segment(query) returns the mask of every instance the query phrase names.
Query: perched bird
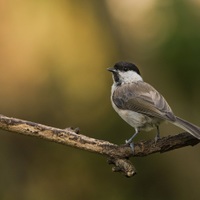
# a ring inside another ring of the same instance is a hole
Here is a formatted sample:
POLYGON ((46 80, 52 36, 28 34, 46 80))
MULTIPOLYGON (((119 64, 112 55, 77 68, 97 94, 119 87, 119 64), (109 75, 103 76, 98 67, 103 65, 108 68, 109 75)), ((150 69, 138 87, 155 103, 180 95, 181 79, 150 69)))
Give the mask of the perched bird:
POLYGON ((174 115, 172 110, 162 95, 148 83, 144 82, 142 78, 139 70, 134 64, 127 62, 118 62, 111 68, 107 68, 108 71, 112 72, 113 78, 113 84, 111 90, 111 99, 112 105, 114 109, 120 116, 124 120, 135 129, 135 132, 131 138, 125 141, 127 142, 134 152, 134 147, 133 140, 136 135, 142 130, 149 131, 154 128, 158 130, 155 138, 155 142, 159 139, 160 135, 159 128, 160 123, 167 121, 183 129, 198 139, 200 139, 200 127, 197 126, 189 122, 174 115))

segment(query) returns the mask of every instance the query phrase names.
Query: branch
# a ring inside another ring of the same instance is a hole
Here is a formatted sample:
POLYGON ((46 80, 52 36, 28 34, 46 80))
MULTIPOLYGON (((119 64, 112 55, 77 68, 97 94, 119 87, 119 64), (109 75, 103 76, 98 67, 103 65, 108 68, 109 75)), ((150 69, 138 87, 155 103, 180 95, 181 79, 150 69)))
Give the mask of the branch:
POLYGON ((37 137, 54 142, 65 145, 88 151, 102 155, 108 157, 108 163, 116 165, 111 169, 114 171, 121 172, 128 177, 130 177, 137 173, 133 165, 129 160, 130 157, 136 156, 140 157, 149 155, 158 152, 162 153, 179 148, 186 146, 193 146, 199 143, 199 140, 195 138, 188 133, 182 133, 177 135, 164 137, 158 140, 156 144, 155 144, 154 140, 141 141, 134 144, 134 156, 131 149, 128 145, 121 145, 119 146, 110 142, 89 137, 78 133, 78 129, 66 128, 68 129, 61 129, 48 126, 24 120, 13 118, 7 117, 0 114, 0 129, 20 134, 37 137))

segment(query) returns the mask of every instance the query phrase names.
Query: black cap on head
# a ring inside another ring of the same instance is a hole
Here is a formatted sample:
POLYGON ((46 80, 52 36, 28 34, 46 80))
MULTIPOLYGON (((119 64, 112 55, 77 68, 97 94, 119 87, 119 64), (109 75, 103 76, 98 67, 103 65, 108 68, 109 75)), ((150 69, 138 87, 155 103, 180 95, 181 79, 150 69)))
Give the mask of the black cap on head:
POLYGON ((140 75, 140 73, 139 69, 136 67, 137 66, 132 63, 122 61, 120 62, 119 62, 114 65, 114 69, 121 71, 132 71, 130 70, 134 71, 140 75))

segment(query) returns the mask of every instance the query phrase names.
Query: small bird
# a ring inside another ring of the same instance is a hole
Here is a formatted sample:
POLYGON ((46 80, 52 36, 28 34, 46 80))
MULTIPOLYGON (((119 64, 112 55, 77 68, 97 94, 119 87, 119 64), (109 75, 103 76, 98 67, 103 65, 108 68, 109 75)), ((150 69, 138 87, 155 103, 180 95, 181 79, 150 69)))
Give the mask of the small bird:
POLYGON ((108 71, 112 72, 113 78, 113 84, 111 90, 111 99, 112 105, 114 109, 120 116, 124 120, 135 129, 135 132, 130 139, 126 140, 126 143, 129 144, 134 152, 134 147, 133 140, 136 135, 141 131, 149 131, 156 127, 157 133, 155 139, 155 143, 160 138, 159 125, 163 122, 167 121, 183 129, 198 139, 200 139, 200 127, 197 126, 189 122, 174 115, 172 110, 162 95, 148 83, 144 82, 141 76, 139 69, 134 64, 127 62, 118 62, 111 68, 107 68, 108 71))

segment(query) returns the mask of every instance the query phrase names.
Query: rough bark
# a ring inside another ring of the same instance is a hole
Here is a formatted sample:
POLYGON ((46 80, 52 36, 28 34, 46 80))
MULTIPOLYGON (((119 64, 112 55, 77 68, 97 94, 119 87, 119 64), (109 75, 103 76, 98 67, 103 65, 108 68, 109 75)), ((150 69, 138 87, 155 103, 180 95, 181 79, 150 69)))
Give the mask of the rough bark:
POLYGON ((130 177, 136 174, 136 171, 133 165, 128 158, 136 156, 140 157, 149 155, 158 152, 163 153, 169 151, 186 146, 193 146, 199 143, 199 140, 195 138, 188 133, 185 132, 177 135, 164 137, 158 140, 156 144, 155 144, 154 140, 141 141, 134 144, 134 156, 131 148, 127 145, 117 145, 110 142, 89 137, 79 133, 78 129, 74 129, 70 128, 62 129, 52 127, 28 121, 4 116, 0 114, 0 129, 20 134, 37 137, 43 139, 58 143, 69 146, 88 151, 106 156, 108 159, 108 163, 115 166, 111 169, 116 172, 122 172, 125 176, 130 177))

